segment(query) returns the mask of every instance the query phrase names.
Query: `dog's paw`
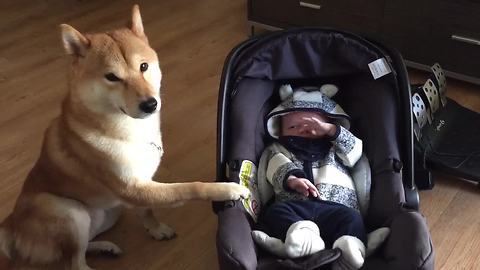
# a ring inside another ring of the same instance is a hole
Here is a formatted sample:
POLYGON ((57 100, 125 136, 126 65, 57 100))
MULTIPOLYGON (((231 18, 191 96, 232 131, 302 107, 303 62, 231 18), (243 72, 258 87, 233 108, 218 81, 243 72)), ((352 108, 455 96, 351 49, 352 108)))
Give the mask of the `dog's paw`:
POLYGON ((159 223, 158 226, 152 227, 146 229, 149 234, 156 240, 168 240, 174 238, 176 235, 174 230, 168 226, 162 223, 159 223))
POLYGON ((123 252, 117 245, 111 242, 107 241, 93 241, 95 242, 90 242, 88 245, 87 252, 92 254, 105 255, 116 257, 120 256, 123 252))
POLYGON ((227 192, 228 196, 227 200, 234 200, 245 199, 249 197, 250 195, 250 190, 247 188, 236 183, 225 183, 225 185, 228 185, 228 190, 227 192))

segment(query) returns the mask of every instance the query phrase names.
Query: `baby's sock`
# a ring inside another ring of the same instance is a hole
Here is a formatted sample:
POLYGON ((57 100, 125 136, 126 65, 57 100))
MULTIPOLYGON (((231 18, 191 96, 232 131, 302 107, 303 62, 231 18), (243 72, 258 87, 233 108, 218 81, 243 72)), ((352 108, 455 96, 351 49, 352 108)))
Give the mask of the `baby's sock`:
POLYGON ((288 230, 286 235, 285 244, 286 253, 289 258, 296 258, 305 256, 310 255, 324 249, 325 245, 323 240, 320 236, 319 228, 314 222, 306 220, 307 221, 299 221, 291 225, 288 230))
POLYGON ((356 270, 362 267, 364 262, 365 254, 365 246, 362 241, 353 236, 345 235, 337 239, 333 244, 333 248, 339 248, 342 252, 342 256, 332 263, 332 270, 356 270))
POLYGON ((261 231, 255 230, 253 231, 252 232, 252 236, 255 242, 259 245, 264 249, 269 251, 275 255, 280 257, 285 258, 287 257, 284 243, 279 239, 272 237, 269 236, 265 233, 261 231))
POLYGON ((318 227, 316 224, 311 221, 300 221, 291 225, 287 231, 285 243, 284 243, 279 239, 272 237, 261 231, 252 231, 252 236, 255 242, 263 248, 280 257, 285 258, 296 258, 310 255, 324 249, 325 247, 324 241, 321 239, 318 227))

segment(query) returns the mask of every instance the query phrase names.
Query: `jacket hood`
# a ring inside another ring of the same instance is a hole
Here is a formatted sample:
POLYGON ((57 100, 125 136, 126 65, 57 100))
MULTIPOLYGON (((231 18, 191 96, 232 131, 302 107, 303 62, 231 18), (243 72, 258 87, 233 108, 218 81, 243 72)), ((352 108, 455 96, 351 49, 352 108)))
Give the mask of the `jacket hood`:
POLYGON ((281 119, 280 117, 294 111, 314 111, 319 112, 332 119, 332 122, 340 125, 347 129, 350 128, 349 116, 344 111, 336 102, 331 99, 338 91, 338 89, 335 85, 329 84, 322 85, 321 87, 300 87, 293 89, 289 84, 280 86, 279 92, 282 102, 267 115, 267 127, 266 127, 268 134, 274 138, 278 139, 281 131, 281 119))

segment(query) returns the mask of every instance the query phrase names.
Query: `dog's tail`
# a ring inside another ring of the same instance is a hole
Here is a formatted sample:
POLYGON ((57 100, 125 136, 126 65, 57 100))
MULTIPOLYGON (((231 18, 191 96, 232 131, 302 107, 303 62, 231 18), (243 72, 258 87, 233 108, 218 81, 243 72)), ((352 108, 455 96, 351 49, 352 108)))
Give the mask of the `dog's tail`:
POLYGON ((13 242, 13 238, 11 234, 4 225, 5 224, 0 224, 0 252, 2 252, 6 257, 11 258, 12 252, 13 242))

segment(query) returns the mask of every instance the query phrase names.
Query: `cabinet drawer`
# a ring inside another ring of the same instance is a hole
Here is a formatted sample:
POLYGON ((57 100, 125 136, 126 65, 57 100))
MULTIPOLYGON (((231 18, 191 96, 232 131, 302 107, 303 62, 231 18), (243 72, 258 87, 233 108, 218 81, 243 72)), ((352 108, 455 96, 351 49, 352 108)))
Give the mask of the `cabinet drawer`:
POLYGON ((480 22, 479 18, 480 14, 480 0, 430 0, 428 7, 429 19, 431 24, 439 26, 437 31, 447 27, 451 28, 453 27, 463 31, 480 33, 480 22))
POLYGON ((465 33, 455 27, 441 28, 432 27, 432 34, 426 37, 423 43, 425 54, 431 57, 441 64, 445 69, 470 76, 480 78, 480 34, 470 34, 468 33, 463 35, 458 33, 465 33))
POLYGON ((425 33, 427 28, 425 24, 418 22, 424 21, 425 17, 428 17, 428 3, 424 1, 412 0, 390 0, 385 2, 385 7, 382 24, 382 35, 394 35, 413 36, 425 33))
POLYGON ((283 27, 294 26, 316 26, 335 27, 355 31, 365 32, 365 30, 372 32, 378 31, 383 11, 383 0, 284 0, 252 0, 250 4, 249 19, 277 26, 283 27))
POLYGON ((478 18, 480 15, 480 0, 439 0, 437 1, 429 0, 429 16, 424 18, 423 24, 427 25, 427 31, 423 37, 426 55, 433 57, 446 69, 470 76, 480 78, 480 22, 478 18))

